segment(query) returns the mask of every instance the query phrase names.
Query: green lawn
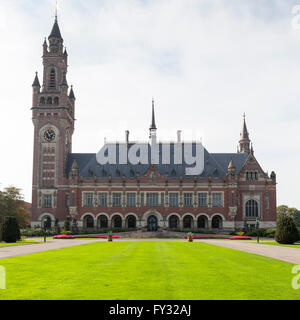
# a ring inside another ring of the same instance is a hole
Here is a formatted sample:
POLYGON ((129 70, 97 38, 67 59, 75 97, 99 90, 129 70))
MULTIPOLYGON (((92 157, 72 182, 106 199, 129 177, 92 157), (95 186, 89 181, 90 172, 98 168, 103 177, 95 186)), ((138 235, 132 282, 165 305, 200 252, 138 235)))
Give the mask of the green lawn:
POLYGON ((0 264, 6 268, 7 282, 7 290, 0 290, 0 299, 151 299, 155 300, 168 299, 300 299, 300 291, 292 289, 291 285, 293 264, 261 256, 199 242, 149 241, 116 242, 100 242, 0 260, 0 264))
POLYGON ((17 243, 12 243, 0 242, 0 247, 12 246, 21 245, 32 244, 41 243, 37 241, 27 240, 22 240, 20 241, 15 242, 17 243))
POLYGON ((264 244, 278 246, 288 247, 295 248, 300 248, 300 242, 299 242, 292 244, 280 244, 275 241, 265 242, 262 241, 261 244, 264 244))

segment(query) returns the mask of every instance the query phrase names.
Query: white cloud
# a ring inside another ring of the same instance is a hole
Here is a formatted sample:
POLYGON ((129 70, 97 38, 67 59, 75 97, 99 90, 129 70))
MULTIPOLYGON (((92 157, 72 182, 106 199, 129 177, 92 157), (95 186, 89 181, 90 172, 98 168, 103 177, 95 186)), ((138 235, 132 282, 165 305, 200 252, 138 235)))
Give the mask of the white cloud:
MULTIPOLYGON (((60 3, 59 20, 61 31, 68 49, 70 67, 68 77, 69 83, 73 83, 77 99, 76 110, 77 123, 73 141, 74 152, 98 152, 105 136, 110 139, 124 139, 124 129, 130 129, 132 139, 148 139, 152 95, 156 101, 156 112, 159 135, 164 139, 175 138, 177 129, 188 130, 192 128, 202 133, 205 146, 210 152, 232 152, 236 150, 242 122, 242 113, 246 112, 249 131, 254 144, 256 156, 266 171, 276 170, 278 177, 278 202, 300 207, 297 183, 300 179, 300 172, 298 168, 300 149, 299 127, 300 121, 299 63, 300 49, 300 31, 291 29, 291 8, 295 4, 291 1, 271 1, 241 1, 151 0, 147 1, 129 0, 77 1, 65 0, 60 3)), ((40 56, 43 37, 49 34, 52 25, 51 10, 54 1, 37 3, 33 0, 25 2, 16 1, 2 2, 0 15, 11 18, 0 24, 2 44, 0 55, 1 61, 7 62, 2 65, 1 87, 6 89, 0 96, 1 112, 0 124, 1 148, 4 152, 0 160, 0 178, 3 185, 14 184, 22 187, 28 200, 30 196, 32 156, 33 128, 30 120, 31 86, 35 69, 42 71, 40 56)))

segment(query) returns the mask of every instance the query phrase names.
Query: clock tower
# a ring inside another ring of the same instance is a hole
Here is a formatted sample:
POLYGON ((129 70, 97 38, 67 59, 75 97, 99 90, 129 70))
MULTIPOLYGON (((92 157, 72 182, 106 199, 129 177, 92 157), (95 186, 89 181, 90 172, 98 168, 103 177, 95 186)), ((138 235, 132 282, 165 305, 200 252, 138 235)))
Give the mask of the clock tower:
POLYGON ((75 97, 72 86, 70 90, 67 82, 68 60, 68 55, 66 50, 63 45, 63 40, 56 15, 52 30, 47 42, 46 37, 43 46, 43 77, 41 86, 37 72, 33 84, 32 119, 34 127, 33 181, 32 194, 32 221, 39 221, 43 227, 45 223, 43 216, 48 218, 47 226, 53 226, 56 218, 63 222, 66 218, 68 209, 62 210, 60 205, 65 202, 63 190, 63 186, 66 185, 65 168, 67 156, 72 150, 72 137, 74 129, 75 97), (60 210, 56 209, 60 206, 60 210))

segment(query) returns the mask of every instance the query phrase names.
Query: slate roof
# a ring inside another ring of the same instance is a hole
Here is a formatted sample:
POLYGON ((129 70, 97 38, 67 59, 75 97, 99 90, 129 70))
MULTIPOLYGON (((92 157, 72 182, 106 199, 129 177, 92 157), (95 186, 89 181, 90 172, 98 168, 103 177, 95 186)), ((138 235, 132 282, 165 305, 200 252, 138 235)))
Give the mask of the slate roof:
MULTIPOLYGON (((78 165, 79 175, 85 178, 91 178, 95 176, 102 178, 108 177, 110 175, 114 178, 121 178, 124 174, 127 179, 135 179, 138 172, 141 176, 146 173, 150 165, 139 164, 135 165, 128 164, 124 165, 116 164, 112 164, 100 165, 96 159, 96 154, 78 154, 74 153, 68 155, 66 167, 66 174, 69 175, 73 161, 76 160, 78 165)), ((231 158, 236 168, 236 172, 239 173, 248 157, 248 153, 210 153, 204 148, 204 171, 197 178, 205 178, 209 176, 213 178, 220 178, 227 175, 228 168, 231 158)), ((193 178, 193 176, 185 174, 185 169, 190 166, 184 163, 180 165, 174 163, 174 144, 170 145, 171 156, 169 165, 161 164, 161 155, 160 158, 160 164, 155 165, 155 166, 161 175, 165 175, 167 172, 170 179, 175 178, 173 179, 179 178, 181 174, 186 179, 193 178)), ((150 164, 151 152, 149 147, 148 157, 150 164)), ((117 146, 117 156, 118 154, 118 144, 117 146)), ((162 149, 160 143, 160 151, 162 149)), ((118 162, 118 155, 117 157, 117 164, 118 162)))
POLYGON ((36 71, 36 73, 33 84, 31 85, 34 87, 41 87, 40 84, 38 77, 38 73, 36 71))
POLYGON ((49 40, 51 38, 63 39, 62 38, 59 27, 57 19, 56 18, 51 32, 49 36, 49 40))

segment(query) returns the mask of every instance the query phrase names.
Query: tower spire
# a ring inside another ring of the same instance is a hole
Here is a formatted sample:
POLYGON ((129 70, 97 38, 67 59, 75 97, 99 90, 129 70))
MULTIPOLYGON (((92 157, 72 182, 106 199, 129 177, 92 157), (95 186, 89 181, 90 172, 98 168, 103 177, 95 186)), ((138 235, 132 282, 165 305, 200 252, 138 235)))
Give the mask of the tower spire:
POLYGON ((152 100, 152 121, 150 126, 150 130, 156 130, 157 128, 156 129, 155 118, 154 103, 154 97, 152 100))
POLYGON ((241 131, 239 143, 240 147, 240 152, 243 152, 250 153, 250 142, 249 135, 246 123, 246 115, 244 112, 243 117, 243 124, 242 131, 241 131))
POLYGON ((55 14, 55 22, 57 22, 57 18, 58 8, 58 0, 56 0, 55 14))

